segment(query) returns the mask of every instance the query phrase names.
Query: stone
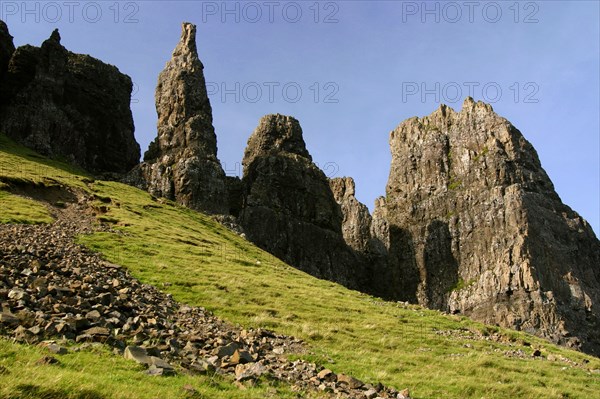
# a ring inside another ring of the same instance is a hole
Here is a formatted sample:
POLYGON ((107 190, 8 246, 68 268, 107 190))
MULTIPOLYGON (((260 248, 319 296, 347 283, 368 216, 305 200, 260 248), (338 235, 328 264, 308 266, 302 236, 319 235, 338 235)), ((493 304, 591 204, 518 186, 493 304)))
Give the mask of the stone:
POLYGON ((377 397, 378 396, 378 392, 373 388, 371 388, 369 389, 363 393, 365 399, 372 399, 377 397))
POLYGON ((436 309, 466 315, 484 323, 528 331, 557 343, 571 345, 592 354, 600 355, 600 244, 589 224, 560 200, 533 147, 510 122, 496 114, 490 105, 467 98, 460 113, 444 105, 427 117, 407 119, 390 134, 392 165, 386 190, 389 231, 389 266, 400 274, 400 300, 414 302, 436 309))
POLYGON ((0 323, 3 324, 10 326, 14 326, 19 324, 19 319, 13 315, 9 313, 2 312, 1 314, 0 312, 0 323))
POLYGON ((254 379, 259 377, 266 373, 267 373, 267 369, 263 364, 259 363, 250 363, 246 364, 238 364, 235 369, 235 375, 237 381, 244 381, 250 379, 254 379))
POLYGON ((67 349, 55 343, 51 342, 44 342, 40 345, 44 347, 50 352, 57 355, 64 355, 68 353, 67 349))
POLYGON ((27 330, 32 333, 34 335, 38 335, 40 334, 42 330, 40 326, 35 325, 27 330))
POLYGON ((407 387, 406 389, 404 389, 400 392, 398 393, 397 398, 398 399, 411 399, 410 395, 409 390, 407 387))
POLYGON ((86 319, 87 319, 91 321, 96 321, 100 319, 101 317, 101 313, 96 310, 94 310, 89 312, 85 314, 86 319))
POLYGON ((147 375, 152 376, 170 376, 175 375, 175 373, 173 369, 166 369, 158 367, 152 364, 149 367, 144 373, 147 375))
POLYGON ((189 23, 183 23, 181 38, 164 70, 160 73, 156 90, 156 108, 158 115, 158 135, 144 155, 144 162, 129 175, 126 182, 147 190, 154 196, 167 198, 189 208, 211 213, 228 214, 228 194, 224 171, 217 157, 217 140, 212 121, 212 110, 207 93, 202 63, 198 57, 196 42, 196 26, 189 23))
POLYGON ((124 359, 132 360, 138 363, 147 365, 151 364, 150 358, 147 354, 146 350, 144 348, 136 346, 127 346, 124 352, 124 359))
POLYGON ((93 327, 83 331, 83 335, 84 334, 92 336, 106 336, 110 335, 110 330, 106 328, 102 327, 93 327))
POLYGON ((323 369, 317 374, 317 378, 320 380, 324 381, 333 382, 337 380, 337 376, 336 375, 332 370, 328 369, 323 369))
POLYGON ((374 208, 371 220, 370 232, 371 240, 371 251, 384 255, 387 255, 390 247, 389 236, 389 227, 387 211, 387 206, 385 197, 378 197, 375 201, 374 208))
POLYGON ((364 384, 364 383, 353 377, 345 374, 338 374, 337 377, 337 381, 339 384, 343 384, 347 386, 348 388, 353 389, 357 389, 361 388, 364 384))
POLYGON ((235 365, 248 363, 253 361, 252 355, 248 352, 243 350, 236 350, 231 357, 229 361, 229 363, 235 365))
MULTIPOLYGON (((130 104, 132 85, 131 79, 116 68, 89 56, 72 53, 62 46, 60 35, 56 29, 41 47, 23 46, 16 49, 12 54, 5 73, 0 74, 2 92, 0 96, 0 130, 10 137, 44 155, 64 159, 94 173, 125 173, 139 163, 140 149, 134 137, 134 127, 130 104)), ((6 36, 5 26, 2 22, 0 26, 0 71, 5 58, 6 36)))
POLYGON ((323 171, 314 164, 305 144, 299 122, 292 117, 277 114, 264 116, 248 140, 243 160, 244 207, 240 213, 239 219, 248 240, 289 264, 314 276, 337 282, 351 288, 359 288, 365 284, 365 269, 360 259, 345 242, 342 233, 342 214, 323 171))
POLYGON ((27 293, 23 290, 18 288, 15 288, 10 290, 8 294, 8 298, 17 301, 28 297, 27 293))
POLYGON ((47 365, 58 364, 59 362, 56 358, 49 356, 44 356, 36 361, 36 364, 39 365, 47 365))
POLYGON ((174 368, 169 363, 158 357, 154 356, 150 356, 149 359, 149 365, 166 370, 173 370, 174 368))
POLYGON ((240 347, 239 343, 233 342, 218 348, 217 347, 216 354, 219 358, 222 358, 226 356, 233 356, 236 351, 240 348, 240 347))

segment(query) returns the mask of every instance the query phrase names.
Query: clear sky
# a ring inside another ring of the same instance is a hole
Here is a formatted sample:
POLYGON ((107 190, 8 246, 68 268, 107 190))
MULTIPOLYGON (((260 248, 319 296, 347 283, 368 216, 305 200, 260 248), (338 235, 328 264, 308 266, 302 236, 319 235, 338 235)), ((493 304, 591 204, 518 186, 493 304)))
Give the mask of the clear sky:
POLYGON ((209 89, 221 161, 228 174, 241 174, 240 164, 246 142, 262 114, 277 113, 292 115, 300 120, 309 152, 329 176, 353 176, 357 184, 357 197, 371 208, 376 197, 384 194, 390 166, 389 132, 407 117, 429 115, 443 102, 459 110, 466 95, 491 103, 497 112, 511 121, 534 145, 561 198, 590 222, 597 234, 600 230, 600 26, 599 1, 427 1, 152 1, 59 1, 49 2, 0 1, 0 18, 6 21, 17 45, 30 44, 39 45, 58 26, 64 44, 70 51, 86 53, 116 66, 136 82, 132 106, 136 127, 136 137, 144 152, 156 133, 154 94, 157 78, 178 41, 181 21, 198 24, 198 48, 209 89))

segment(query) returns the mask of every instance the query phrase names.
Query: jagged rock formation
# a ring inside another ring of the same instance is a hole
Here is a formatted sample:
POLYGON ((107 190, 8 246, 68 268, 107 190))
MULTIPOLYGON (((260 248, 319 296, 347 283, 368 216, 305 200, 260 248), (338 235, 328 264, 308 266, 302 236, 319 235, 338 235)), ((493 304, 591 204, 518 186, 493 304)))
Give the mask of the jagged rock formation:
MULTIPOLYGON (((140 149, 133 135, 134 127, 130 106, 132 80, 115 68, 89 56, 71 53, 61 45, 59 33, 56 29, 40 48, 27 45, 20 47, 13 52, 0 85, 2 92, 0 99, 0 131, 43 154, 68 160, 92 172, 104 172, 125 173, 139 162, 140 149)), ((7 56, 11 51, 12 41, 5 25, 0 24, 0 70, 2 70, 7 56)))
POLYGON ((388 299, 395 299, 401 297, 402 293, 398 292, 398 288, 401 287, 400 274, 394 269, 389 267, 388 260, 389 252, 389 231, 385 201, 382 196, 376 200, 373 216, 371 216, 367 207, 355 198, 355 184, 353 179, 349 177, 331 179, 329 182, 336 201, 339 205, 343 216, 342 229, 344 240, 355 252, 366 275, 366 282, 358 289, 388 299))
POLYGON ((338 282, 352 288, 365 287, 364 270, 359 258, 346 244, 342 235, 342 213, 334 198, 325 174, 314 164, 306 148, 299 122, 294 118, 277 114, 264 116, 249 139, 242 164, 244 169, 242 182, 244 186, 243 206, 239 219, 249 240, 297 268, 315 276, 338 282))
POLYGON ((373 242, 372 250, 377 253, 382 254, 387 254, 390 248, 389 235, 389 227, 386 201, 384 197, 378 197, 375 202, 370 229, 370 234, 372 238, 372 244, 373 242))
POLYGON ((199 59, 196 46, 196 26, 185 22, 182 27, 182 36, 169 61, 159 76, 155 97, 158 116, 158 136, 151 144, 144 156, 144 161, 132 176, 135 184, 148 190, 154 195, 172 199, 187 207, 212 213, 228 213, 228 195, 225 174, 217 157, 217 141, 212 121, 212 110, 207 93, 203 70, 204 66, 199 59))
POLYGON ((600 354, 600 244, 587 222, 561 202, 531 145, 513 125, 493 112, 492 107, 468 98, 459 113, 444 105, 428 117, 408 119, 391 132, 392 164, 387 189, 387 207, 389 227, 389 265, 401 273, 403 299, 418 302, 429 307, 463 313, 481 321, 528 331, 591 353, 600 354))
POLYGON ((367 207, 356 199, 355 194, 355 181, 350 177, 330 179, 329 183, 336 202, 340 205, 343 217, 342 226, 342 231, 344 239, 348 245, 356 251, 362 252, 366 252, 370 250, 371 242, 371 234, 370 230, 371 224, 371 216, 367 207))
POLYGON ((4 22, 0 20, 0 80, 5 73, 6 73, 10 59, 15 50, 15 47, 13 42, 13 38, 10 34, 7 26, 4 22))

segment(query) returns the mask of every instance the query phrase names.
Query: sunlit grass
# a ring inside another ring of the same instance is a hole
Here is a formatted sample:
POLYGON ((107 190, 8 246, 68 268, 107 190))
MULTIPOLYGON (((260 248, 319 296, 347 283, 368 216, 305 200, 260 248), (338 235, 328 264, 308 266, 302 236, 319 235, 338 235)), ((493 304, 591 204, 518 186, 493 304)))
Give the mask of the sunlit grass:
POLYGON ((39 359, 50 354, 43 349, 10 342, 0 338, 0 398, 5 399, 108 399, 165 398, 222 399, 237 398, 252 399, 275 398, 295 398, 296 396, 288 386, 264 382, 255 387, 241 390, 234 385, 231 380, 216 375, 192 376, 181 373, 175 376, 165 377, 153 377, 145 375, 143 367, 135 363, 114 355, 105 348, 99 347, 54 357, 59 360, 59 364, 43 365, 35 364, 39 359), (189 390, 184 390, 184 386, 190 386, 197 392, 191 395, 189 390))
POLYGON ((51 223, 53 220, 46 207, 38 202, 19 197, 6 192, 2 191, 0 186, 0 223, 28 224, 51 223))

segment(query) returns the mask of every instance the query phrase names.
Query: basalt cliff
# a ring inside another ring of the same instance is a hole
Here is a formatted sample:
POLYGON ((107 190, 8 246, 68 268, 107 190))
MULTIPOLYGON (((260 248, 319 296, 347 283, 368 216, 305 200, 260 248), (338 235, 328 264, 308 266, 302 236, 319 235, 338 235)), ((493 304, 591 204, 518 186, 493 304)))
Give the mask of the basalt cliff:
POLYGON ((61 37, 56 29, 40 48, 28 45, 15 49, 6 24, 0 20, 0 130, 17 141, 34 149, 44 155, 67 160, 93 173, 125 173, 139 162, 140 148, 134 137, 134 125, 130 105, 132 82, 129 76, 123 74, 115 67, 104 63, 87 55, 74 54, 60 44, 61 37))
POLYGON ((394 248, 389 259, 389 267, 400 271, 405 300, 417 302, 429 307, 466 315, 485 322, 528 331, 596 354, 600 354, 600 244, 589 224, 560 200, 533 147, 510 122, 494 113, 491 106, 468 98, 459 113, 444 105, 427 117, 410 119, 400 124, 390 135, 392 162, 386 193, 390 246, 394 248))
POLYGON ((390 133, 392 160, 385 196, 377 198, 373 213, 355 197, 355 183, 351 177, 328 179, 313 161, 306 145, 298 119, 278 114, 264 116, 250 136, 244 156, 242 179, 226 177, 217 156, 217 137, 212 121, 212 110, 196 45, 196 26, 184 23, 181 39, 159 77, 155 98, 158 117, 157 136, 139 164, 139 147, 133 138, 133 123, 128 105, 132 81, 110 66, 88 57, 72 54, 62 47, 57 31, 39 48, 26 46, 15 49, 7 27, 0 22, 0 130, 45 154, 66 158, 92 172, 116 172, 129 183, 193 209, 225 217, 234 228, 252 242, 295 267, 306 272, 385 299, 406 301, 490 323, 525 331, 600 356, 600 243, 588 223, 561 201, 530 142, 509 122, 495 113, 490 105, 467 98, 459 112, 444 105, 427 117, 407 119, 390 133), (99 93, 100 83, 111 89, 99 93))

